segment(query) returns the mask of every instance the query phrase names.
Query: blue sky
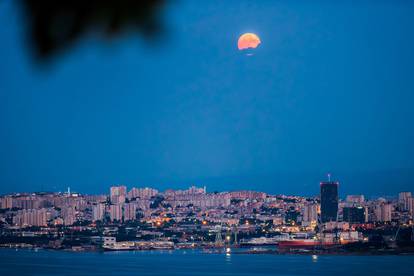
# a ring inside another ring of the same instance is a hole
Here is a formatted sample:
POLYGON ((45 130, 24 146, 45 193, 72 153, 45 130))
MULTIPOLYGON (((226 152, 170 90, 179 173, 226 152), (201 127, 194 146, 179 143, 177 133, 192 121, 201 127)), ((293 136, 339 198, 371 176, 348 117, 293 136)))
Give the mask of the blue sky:
POLYGON ((412 190, 414 175, 414 111, 412 107, 414 100, 414 38, 412 34, 414 3, 410 1, 312 1, 208 1, 177 1, 167 6, 162 15, 168 31, 155 48, 136 34, 126 35, 110 41, 94 35, 87 35, 69 51, 45 69, 35 64, 27 45, 21 13, 14 1, 0 1, 0 165, 0 193, 19 191, 64 190, 68 185, 74 190, 90 193, 107 192, 109 186, 121 183, 130 186, 152 186, 160 189, 185 187, 191 184, 206 185, 210 190, 257 189, 273 193, 313 195, 318 193, 319 183, 329 171, 341 182, 341 193, 364 193, 370 195, 394 194, 401 190, 412 190), (254 32, 260 36, 262 43, 251 57, 237 51, 237 39, 243 32, 254 32))

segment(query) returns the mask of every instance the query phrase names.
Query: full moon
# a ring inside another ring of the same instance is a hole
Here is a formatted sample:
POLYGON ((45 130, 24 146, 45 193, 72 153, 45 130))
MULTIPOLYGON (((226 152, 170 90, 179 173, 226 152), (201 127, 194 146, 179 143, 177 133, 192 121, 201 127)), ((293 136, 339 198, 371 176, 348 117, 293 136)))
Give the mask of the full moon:
POLYGON ((238 40, 238 49, 241 50, 245 50, 251 48, 255 48, 261 43, 260 39, 256 34, 252 33, 246 33, 242 35, 241 35, 238 40))

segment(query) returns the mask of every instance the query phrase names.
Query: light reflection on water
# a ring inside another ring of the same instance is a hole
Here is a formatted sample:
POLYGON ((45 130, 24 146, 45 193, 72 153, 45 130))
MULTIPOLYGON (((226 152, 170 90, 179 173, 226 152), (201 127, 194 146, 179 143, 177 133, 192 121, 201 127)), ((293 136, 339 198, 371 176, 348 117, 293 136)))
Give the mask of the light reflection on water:
POLYGON ((318 261, 318 255, 312 255, 312 262, 314 262, 314 263, 318 261))
POLYGON ((231 251, 231 250, 232 249, 228 248, 226 250, 225 256, 225 260, 226 264, 231 264, 231 254, 232 256, 231 251))

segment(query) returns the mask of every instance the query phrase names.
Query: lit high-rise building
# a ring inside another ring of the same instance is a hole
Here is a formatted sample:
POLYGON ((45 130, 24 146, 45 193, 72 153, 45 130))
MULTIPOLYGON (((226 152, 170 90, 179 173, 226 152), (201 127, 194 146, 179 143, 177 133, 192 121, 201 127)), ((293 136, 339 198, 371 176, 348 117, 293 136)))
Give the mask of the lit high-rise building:
POLYGON ((409 209, 409 199, 413 197, 412 196, 411 192, 400 192, 398 197, 400 206, 402 207, 404 211, 408 211, 409 209))
POLYGON ((321 220, 322 222, 337 221, 338 207, 338 189, 339 183, 337 182, 327 181, 329 182, 321 182, 320 185, 321 208, 321 220))
POLYGON ((375 213, 376 221, 383 222, 390 222, 392 218, 392 204, 386 203, 381 202, 375 206, 375 213))
POLYGON ((126 196, 126 186, 114 186, 110 188, 110 199, 112 204, 121 204, 125 202, 126 196))
POLYGON ((309 224, 307 223, 317 222, 318 216, 318 204, 314 203, 308 203, 310 204, 305 204, 303 210, 302 217, 303 222, 309 224))
POLYGON ((123 205, 121 204, 114 204, 116 205, 111 205, 109 209, 110 219, 112 221, 122 221, 123 217, 123 205))
POLYGON ((138 208, 138 204, 136 202, 132 202, 130 203, 124 204, 124 221, 131 221, 136 220, 136 212, 138 208))
POLYGON ((63 219, 65 225, 72 225, 76 220, 76 211, 74 207, 70 206, 66 207, 61 209, 61 215, 63 219))
POLYGON ((94 221, 103 220, 103 219, 105 215, 105 204, 101 203, 97 203, 99 204, 93 205, 92 210, 92 220, 94 221))
POLYGON ((412 217, 413 219, 414 217, 414 198, 410 197, 412 198, 409 198, 408 203, 408 210, 410 214, 412 217))
POLYGON ((155 196, 158 194, 158 190, 146 187, 147 188, 137 188, 133 187, 128 193, 128 198, 131 199, 135 198, 146 199, 150 199, 150 198, 155 196))
POLYGON ((47 226, 47 224, 51 217, 51 212, 47 209, 43 208, 41 209, 27 209, 19 210, 15 216, 13 218, 13 224, 20 227, 37 226, 47 226))
POLYGON ((13 198, 8 196, 7 196, 0 198, 0 208, 3 209, 11 209, 13 206, 13 198))

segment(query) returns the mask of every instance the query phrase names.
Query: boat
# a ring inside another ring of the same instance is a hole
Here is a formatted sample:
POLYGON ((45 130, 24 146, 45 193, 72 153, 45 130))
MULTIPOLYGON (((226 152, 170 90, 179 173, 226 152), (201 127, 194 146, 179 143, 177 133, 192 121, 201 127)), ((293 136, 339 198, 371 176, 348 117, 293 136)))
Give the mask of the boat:
POLYGON ((129 251, 136 250, 140 249, 136 246, 135 242, 116 242, 116 243, 105 245, 102 247, 104 251, 129 251))
POLYGON ((330 242, 326 242, 322 243, 320 240, 314 239, 293 239, 289 240, 279 241, 278 246, 280 248, 312 248, 320 246, 332 246, 336 244, 337 243, 330 242))
POLYGON ((304 248, 327 247, 331 247, 343 245, 360 241, 359 239, 358 232, 354 231, 355 232, 342 232, 337 234, 331 233, 325 233, 320 236, 312 238, 300 238, 298 239, 292 238, 285 240, 281 240, 278 244, 279 248, 304 248))
POLYGON ((242 246, 243 245, 247 245, 251 246, 252 245, 277 245, 278 243, 278 239, 274 238, 261 237, 257 238, 253 238, 249 240, 244 240, 240 242, 242 246))
POLYGON ((144 250, 163 250, 174 249, 174 243, 169 241, 137 241, 139 242, 131 241, 127 241, 123 242, 116 242, 109 244, 104 244, 102 248, 103 248, 104 251, 123 251, 144 250))

